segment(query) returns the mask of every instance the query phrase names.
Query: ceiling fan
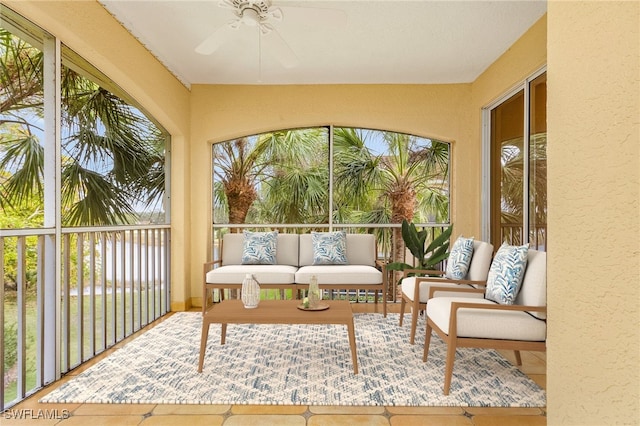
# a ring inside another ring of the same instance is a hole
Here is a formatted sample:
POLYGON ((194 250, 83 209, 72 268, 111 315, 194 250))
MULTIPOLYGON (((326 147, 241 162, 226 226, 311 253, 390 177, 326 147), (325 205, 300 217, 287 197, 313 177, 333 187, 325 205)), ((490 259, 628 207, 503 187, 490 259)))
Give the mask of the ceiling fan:
POLYGON ((283 22, 285 13, 293 19, 305 20, 304 24, 337 25, 343 25, 346 21, 346 15, 344 11, 333 9, 285 6, 279 7, 273 6, 270 0, 220 0, 218 6, 233 11, 234 19, 218 29, 198 45, 194 50, 198 53, 204 55, 211 55, 222 45, 233 38, 235 31, 241 30, 245 27, 258 27, 260 43, 264 42, 271 54, 286 68, 292 68, 298 65, 299 60, 296 54, 282 37, 272 23, 283 22))

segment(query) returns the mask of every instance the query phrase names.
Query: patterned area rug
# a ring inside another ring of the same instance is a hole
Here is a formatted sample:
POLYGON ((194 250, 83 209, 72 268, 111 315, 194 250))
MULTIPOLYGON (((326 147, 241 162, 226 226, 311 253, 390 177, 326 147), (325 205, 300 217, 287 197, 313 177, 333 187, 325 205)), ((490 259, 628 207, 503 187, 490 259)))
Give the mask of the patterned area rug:
POLYGON ((419 332, 414 346, 408 343, 410 315, 403 327, 398 327, 398 314, 389 314, 386 319, 380 314, 355 314, 355 321, 359 374, 354 376, 346 327, 335 325, 228 325, 226 345, 220 345, 220 326, 211 325, 203 372, 197 373, 201 327, 201 313, 180 311, 41 399, 44 403, 112 403, 328 405, 545 407, 546 392, 495 351, 464 348, 457 351, 450 396, 442 394, 446 347, 436 335, 432 340, 428 363, 421 362, 424 338, 419 332))

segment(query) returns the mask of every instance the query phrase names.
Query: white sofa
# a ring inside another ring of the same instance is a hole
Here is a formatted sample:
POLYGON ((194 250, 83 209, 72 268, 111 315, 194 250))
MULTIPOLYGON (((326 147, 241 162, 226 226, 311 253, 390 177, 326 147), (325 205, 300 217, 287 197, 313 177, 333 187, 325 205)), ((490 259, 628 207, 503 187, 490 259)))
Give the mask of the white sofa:
POLYGON ((223 238, 219 252, 220 258, 204 264, 203 283, 203 313, 207 308, 208 292, 213 289, 239 289, 246 274, 253 274, 262 289, 292 289, 295 298, 300 290, 307 289, 311 275, 316 275, 321 289, 330 290, 375 290, 375 300, 377 304, 378 294, 382 293, 383 312, 386 317, 386 283, 380 270, 381 266, 378 262, 375 236, 370 234, 346 234, 346 249, 347 265, 313 265, 313 248, 311 234, 287 234, 279 233, 277 237, 276 264, 270 265, 256 265, 242 264, 242 259, 244 236, 240 233, 226 233, 223 238))

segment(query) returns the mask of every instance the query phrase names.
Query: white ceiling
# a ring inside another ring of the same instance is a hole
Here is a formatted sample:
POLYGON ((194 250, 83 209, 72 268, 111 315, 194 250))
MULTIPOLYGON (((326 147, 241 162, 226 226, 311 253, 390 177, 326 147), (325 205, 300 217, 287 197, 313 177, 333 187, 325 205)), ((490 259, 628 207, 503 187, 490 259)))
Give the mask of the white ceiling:
POLYGON ((239 29, 228 31, 229 37, 211 56, 195 53, 195 47, 235 18, 233 10, 219 7, 219 0, 196 1, 178 0, 100 0, 105 8, 119 21, 181 81, 188 87, 192 84, 421 84, 472 82, 546 12, 546 1, 487 1, 365 0, 345 1, 307 0, 272 0, 272 7, 280 7, 284 15, 282 21, 271 23, 298 58, 298 64, 290 68, 284 67, 268 49, 272 46, 264 36, 260 44, 257 28, 242 25, 239 29))

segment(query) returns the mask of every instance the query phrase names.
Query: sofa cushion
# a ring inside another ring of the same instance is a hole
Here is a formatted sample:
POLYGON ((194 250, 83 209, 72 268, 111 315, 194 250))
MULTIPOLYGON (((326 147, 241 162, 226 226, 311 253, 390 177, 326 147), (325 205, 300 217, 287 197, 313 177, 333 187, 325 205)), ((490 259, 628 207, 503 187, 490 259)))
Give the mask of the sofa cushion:
MULTIPOLYGON (((278 233, 277 237, 276 258, 276 264, 281 265, 285 265, 298 266, 298 246, 299 236, 295 234, 278 233)), ((244 235, 240 233, 228 233, 223 236, 222 253, 222 265, 240 265, 242 262, 244 235)))
POLYGON ((311 276, 316 275, 320 286, 330 284, 362 284, 381 285, 383 281, 382 273, 374 267, 363 265, 311 265, 301 267, 295 274, 295 282, 298 284, 308 284, 311 276))
POLYGON ((346 250, 346 233, 343 231, 336 231, 334 232, 312 232, 313 262, 314 265, 343 265, 347 263, 346 250))
MULTIPOLYGON (((481 310, 465 308, 459 308, 457 318, 457 337, 469 337, 493 339, 536 341, 546 341, 546 322, 535 318, 526 312, 518 311, 511 311, 481 310)), ((449 321, 452 302, 474 303, 492 305, 496 303, 485 299, 470 299, 466 297, 438 297, 429 300, 427 304, 427 312, 430 319, 442 330, 449 334, 449 321)))
POLYGON ((351 265, 362 265, 375 266, 377 257, 376 248, 376 240, 374 234, 362 234, 348 233, 346 237, 347 239, 347 263, 351 265))
POLYGON ((231 265, 221 266, 206 273, 206 282, 210 284, 236 284, 240 285, 247 274, 253 274, 255 279, 261 284, 293 284, 298 267, 287 265, 231 265))
MULTIPOLYGON (((371 234, 364 234, 346 233, 346 250, 347 264, 352 265, 362 265, 375 266, 376 256, 376 243, 375 236, 371 234)), ((300 241, 299 239, 300 248, 299 265, 304 266, 313 265, 313 248, 311 238, 311 234, 300 234, 300 241)))
POLYGON ((446 266, 445 276, 450 279, 464 279, 467 275, 473 254, 473 244, 474 240, 473 237, 469 238, 466 238, 461 235, 454 243, 449 255, 446 266))
POLYGON ((497 252, 490 267, 487 281, 486 294, 487 299, 503 304, 513 304, 520 289, 527 263, 528 245, 514 246, 504 243, 497 252))
MULTIPOLYGON (((451 283, 447 283, 444 279, 441 279, 442 282, 429 281, 420 283, 419 296, 419 303, 426 303, 428 299, 430 288, 434 286, 451 288, 455 289, 464 288, 473 288, 473 286, 467 285, 460 285, 451 283)), ((416 282, 416 277, 407 277, 402 279, 401 286, 402 293, 408 296, 410 300, 413 300, 416 282)), ((433 295, 438 297, 445 296, 460 296, 460 293, 438 291, 433 295)), ((483 298, 483 294, 479 292, 480 293, 465 293, 471 298, 483 298)))
POLYGON ((278 231, 264 232, 255 232, 244 230, 243 233, 244 238, 243 243, 242 264, 249 265, 272 265, 276 263, 276 257, 277 239, 278 231))

